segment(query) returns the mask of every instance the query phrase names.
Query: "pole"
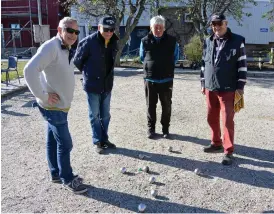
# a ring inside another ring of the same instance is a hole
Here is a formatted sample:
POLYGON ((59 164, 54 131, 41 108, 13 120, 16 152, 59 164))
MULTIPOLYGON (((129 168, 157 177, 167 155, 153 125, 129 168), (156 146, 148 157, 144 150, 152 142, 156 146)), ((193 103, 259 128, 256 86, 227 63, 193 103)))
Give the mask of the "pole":
POLYGON ((16 33, 14 29, 12 31, 13 45, 13 49, 14 55, 15 57, 17 53, 16 50, 16 45, 15 41, 16 33))
MULTIPOLYGON (((44 30, 42 28, 42 22, 41 7, 41 0, 37 0, 38 14, 38 20, 40 28, 40 31, 44 30)), ((40 35, 42 35, 44 34, 40 32, 40 35)), ((42 44, 42 42, 40 42, 40 47, 42 44)))
POLYGON ((272 64, 274 64, 274 48, 271 48, 270 62, 272 64))
POLYGON ((42 25, 42 21, 41 10, 41 1, 39 0, 37 0, 38 13, 38 17, 39 25, 42 25))
POLYGON ((33 40, 33 27, 32 16, 31 12, 32 14, 31 5, 31 1, 29 0, 29 15, 30 23, 31 35, 32 47, 34 47, 33 40))

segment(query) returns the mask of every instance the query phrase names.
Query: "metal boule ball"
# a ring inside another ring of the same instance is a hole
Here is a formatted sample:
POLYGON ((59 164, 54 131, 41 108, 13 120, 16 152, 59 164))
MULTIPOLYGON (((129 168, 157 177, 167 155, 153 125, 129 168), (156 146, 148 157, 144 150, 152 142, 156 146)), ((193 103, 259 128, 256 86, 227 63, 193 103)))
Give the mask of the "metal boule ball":
POLYGON ((154 189, 152 189, 151 192, 151 196, 156 197, 158 195, 158 191, 154 189))
POLYGON ((201 170, 198 168, 197 167, 194 171, 194 172, 196 175, 200 175, 201 174, 201 170))
POLYGON ((148 173, 149 171, 149 167, 147 166, 145 166, 141 169, 145 172, 148 173))
POLYGON ((144 212, 146 208, 146 205, 142 203, 138 205, 138 211, 140 212, 144 212))
POLYGON ((139 158, 142 159, 144 159, 145 156, 143 154, 139 154, 139 158))
POLYGON ((156 182, 156 178, 152 176, 152 177, 149 178, 149 182, 151 183, 155 183, 156 182))
POLYGON ((124 173, 122 174, 126 173, 126 169, 127 168, 123 167, 120 169, 121 173, 124 173))

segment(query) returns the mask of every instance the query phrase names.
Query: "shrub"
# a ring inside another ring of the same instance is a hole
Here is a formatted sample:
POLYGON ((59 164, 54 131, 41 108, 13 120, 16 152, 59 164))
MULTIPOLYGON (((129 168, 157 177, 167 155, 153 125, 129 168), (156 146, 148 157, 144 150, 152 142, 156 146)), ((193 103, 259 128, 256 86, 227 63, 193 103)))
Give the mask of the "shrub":
POLYGON ((130 56, 129 55, 125 55, 121 58, 126 62, 130 59, 130 56))
POLYGON ((193 63, 199 63, 201 61, 202 57, 202 42, 200 41, 200 37, 198 35, 194 35, 190 40, 188 44, 184 46, 184 52, 186 56, 187 59, 193 63))
POLYGON ((136 63, 141 63, 140 57, 139 56, 134 58, 133 57, 133 62, 136 63))
POLYGON ((274 52, 271 52, 271 50, 268 54, 269 60, 270 58, 270 63, 273 64, 274 64, 274 52))

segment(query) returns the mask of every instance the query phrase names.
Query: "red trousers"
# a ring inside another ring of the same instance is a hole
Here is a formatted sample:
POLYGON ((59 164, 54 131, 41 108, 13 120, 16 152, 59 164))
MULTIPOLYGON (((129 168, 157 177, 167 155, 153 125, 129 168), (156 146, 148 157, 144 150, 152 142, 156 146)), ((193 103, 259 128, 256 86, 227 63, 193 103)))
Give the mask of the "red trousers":
POLYGON ((210 127, 211 131, 211 143, 216 146, 223 145, 225 154, 232 154, 234 150, 234 100, 235 92, 224 92, 210 91, 206 90, 207 112, 207 121, 210 127), (223 142, 221 138, 220 118, 220 111, 222 116, 223 136, 223 142))

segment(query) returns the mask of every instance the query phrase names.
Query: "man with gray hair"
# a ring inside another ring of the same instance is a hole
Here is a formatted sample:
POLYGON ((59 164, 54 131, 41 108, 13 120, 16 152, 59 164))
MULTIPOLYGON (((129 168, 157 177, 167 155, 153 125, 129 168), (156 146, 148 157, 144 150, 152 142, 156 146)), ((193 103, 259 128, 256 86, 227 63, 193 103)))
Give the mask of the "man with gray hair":
POLYGON ((172 95, 173 85, 174 71, 175 65, 179 57, 179 46, 177 42, 175 37, 167 34, 165 30, 165 20, 163 16, 159 15, 154 17, 150 20, 150 28, 151 30, 148 35, 141 40, 140 51, 140 58, 143 63, 145 90, 147 109, 148 131, 148 138, 153 139, 155 136, 156 114, 156 108, 158 100, 158 95, 162 106, 162 113, 161 120, 163 136, 165 138, 169 138, 169 130, 171 114, 172 95))
POLYGON ((76 20, 69 17, 65 17, 59 23, 57 35, 44 43, 30 61, 25 65, 24 72, 25 79, 30 90, 35 97, 36 101, 33 106, 38 108, 46 122, 47 126, 47 138, 46 143, 48 164, 51 175, 51 181, 54 183, 62 183, 65 188, 77 194, 83 193, 87 191, 87 188, 81 183, 82 179, 79 177, 73 174, 70 159, 70 153, 73 146, 71 136, 69 131, 67 118, 73 97, 75 81, 74 78, 74 66, 72 61, 73 53, 71 46, 75 43, 80 32, 78 29, 78 25, 76 20))
POLYGON ((233 161, 234 143, 234 120, 235 112, 234 108, 235 94, 241 96, 243 95, 246 82, 247 67, 245 45, 245 38, 232 32, 228 27, 228 23, 224 14, 213 14, 211 18, 211 25, 213 34, 205 40, 203 48, 203 54, 201 72, 201 92, 206 96, 207 108, 207 119, 211 132, 211 143, 202 150, 207 153, 213 153, 222 151, 225 153, 221 163, 224 165, 231 165, 233 161), (221 136, 220 117, 222 117, 222 123, 223 139, 221 136))

